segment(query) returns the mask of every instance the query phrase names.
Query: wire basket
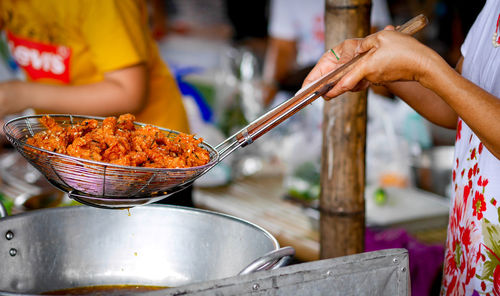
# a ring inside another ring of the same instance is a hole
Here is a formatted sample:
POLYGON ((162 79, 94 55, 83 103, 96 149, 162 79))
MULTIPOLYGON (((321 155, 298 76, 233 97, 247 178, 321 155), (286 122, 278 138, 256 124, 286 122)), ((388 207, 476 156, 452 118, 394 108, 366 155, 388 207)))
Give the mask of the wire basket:
MULTIPOLYGON (((206 165, 187 168, 152 168, 124 166, 89 160, 74 157, 42 149, 26 144, 26 140, 39 132, 46 130, 45 126, 38 120, 45 115, 34 115, 21 117, 11 120, 5 124, 4 129, 6 136, 16 149, 37 169, 47 178, 50 183, 82 203, 107 207, 118 208, 155 202, 190 185, 199 176, 218 163, 219 153, 206 142, 199 144, 209 152, 210 160, 206 165)), ((101 125, 104 118, 100 117, 65 115, 49 115, 63 128, 74 125, 86 119, 96 119, 101 125)), ((162 128, 158 128, 169 137, 174 137, 178 132, 162 128)), ((146 125, 141 123, 134 123, 137 128, 146 125)))

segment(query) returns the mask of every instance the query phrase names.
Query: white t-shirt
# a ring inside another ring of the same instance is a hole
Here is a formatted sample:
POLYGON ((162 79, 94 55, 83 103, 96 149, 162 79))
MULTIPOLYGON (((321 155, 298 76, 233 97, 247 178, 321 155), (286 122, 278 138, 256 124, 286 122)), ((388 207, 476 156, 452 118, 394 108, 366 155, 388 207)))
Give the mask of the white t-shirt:
MULTIPOLYGON (((301 67, 307 66, 315 64, 325 51, 324 38, 324 10, 325 4, 324 0, 271 0, 270 15, 268 32, 270 36, 277 38, 297 41, 298 46, 297 65, 301 67)), ((391 22, 389 11, 386 0, 372 0, 371 24, 380 28, 390 24, 391 22)))
MULTIPOLYGON (((500 295, 500 160, 493 156, 463 120, 459 118, 457 125, 457 132, 455 148, 455 161, 452 179, 455 192, 451 199, 451 206, 444 266, 442 293, 448 295, 500 295)), ((462 71, 462 75, 485 90, 500 98, 500 47, 495 47, 493 42, 494 33, 499 31, 500 15, 500 0, 488 0, 469 32, 461 49, 464 60, 462 71)))

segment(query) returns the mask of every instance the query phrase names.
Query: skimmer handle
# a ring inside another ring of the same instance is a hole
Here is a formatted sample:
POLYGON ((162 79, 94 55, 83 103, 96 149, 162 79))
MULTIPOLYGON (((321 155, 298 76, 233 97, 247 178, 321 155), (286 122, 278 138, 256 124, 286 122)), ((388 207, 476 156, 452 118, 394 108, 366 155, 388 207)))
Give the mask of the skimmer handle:
MULTIPOLYGON (((293 97, 261 116, 239 132, 235 137, 242 146, 246 146, 309 104, 319 97, 326 93, 347 73, 355 66, 355 63, 366 53, 362 53, 337 69, 333 70, 321 77, 310 85, 300 91, 293 97)), ((414 34, 426 26, 428 19, 422 14, 413 18, 404 24, 396 28, 397 31, 410 35, 414 34)))

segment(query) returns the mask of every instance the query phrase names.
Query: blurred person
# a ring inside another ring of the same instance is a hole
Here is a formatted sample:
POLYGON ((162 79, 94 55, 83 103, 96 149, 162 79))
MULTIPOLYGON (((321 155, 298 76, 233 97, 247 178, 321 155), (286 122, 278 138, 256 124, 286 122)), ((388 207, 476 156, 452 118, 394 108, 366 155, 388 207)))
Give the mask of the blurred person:
POLYGON ((29 0, 27 1, 1 1, 0 6, 0 27, 5 31, 12 57, 23 70, 27 81, 8 81, 0 83, 0 102, 3 107, 0 111, 0 117, 29 108, 58 113, 64 113, 108 116, 125 113, 134 113, 138 121, 144 122, 184 132, 190 132, 180 94, 174 80, 165 64, 161 60, 146 24, 146 10, 143 1, 126 0, 122 1, 61 1, 53 0, 47 1, 29 0))
POLYGON ((442 295, 500 295, 500 204, 497 199, 500 194, 500 109, 500 1, 487 0, 461 47, 461 56, 454 70, 438 53, 409 36, 398 32, 391 27, 362 39, 350 39, 336 46, 332 49, 340 58, 339 62, 330 49, 325 53, 304 81, 304 86, 326 73, 337 68, 361 53, 366 53, 351 70, 323 97, 328 100, 348 91, 362 90, 372 84, 382 84, 430 121, 447 128, 456 129, 455 157, 452 176, 454 192, 450 200, 451 204, 441 291, 442 295))
POLYGON ((147 13, 145 0, 97 0, 79 1, 31 0, 17 1, 0 1, 0 27, 6 35, 11 56, 23 71, 26 81, 15 80, 0 82, 0 118, 30 108, 35 109, 37 113, 57 113, 108 116, 130 113, 135 115, 137 121, 155 125, 183 132, 189 132, 188 120, 176 82, 166 65, 161 59, 157 48, 147 24, 147 13))
POLYGON ((263 62, 267 46, 268 32, 267 28, 269 16, 269 0, 254 0, 250 2, 242 1, 226 1, 228 17, 234 29, 234 33, 232 39, 236 46, 242 46, 250 49, 255 54, 258 59, 260 65, 263 62))
POLYGON ((174 34, 202 38, 228 40, 233 33, 233 29, 229 21, 224 0, 151 0, 151 24, 154 37, 159 40, 165 37, 169 34, 174 34))
MULTIPOLYGON (((281 90, 295 92, 299 87, 305 76, 324 52, 325 33, 324 16, 325 0, 306 1, 298 0, 271 0, 268 30, 269 38, 263 73, 264 105, 269 105, 274 100, 277 93, 281 90)), ((382 28, 391 23, 389 10, 385 0, 372 0, 371 18, 372 30, 382 28)))
MULTIPOLYGON (((298 0, 271 0, 268 30, 269 40, 266 58, 264 64, 262 84, 263 96, 262 105, 267 107, 276 105, 291 97, 300 87, 307 74, 325 51, 325 0, 302 1, 298 0)), ((290 147, 282 152, 277 157, 285 162, 288 171, 286 176, 299 174, 302 167, 307 166, 315 169, 319 175, 322 137, 320 132, 322 121, 322 115, 317 116, 322 108, 323 101, 317 100, 310 107, 294 116, 273 133, 278 135, 272 140, 280 141, 280 145, 290 147), (309 150, 305 153, 301 152, 300 144, 304 142, 308 142, 309 150)), ((373 0, 371 8, 370 22, 372 31, 392 23, 386 0, 373 0)), ((390 155, 391 165, 383 165, 384 171, 399 176, 393 179, 403 186, 409 183, 405 168, 397 160, 397 155, 390 155)), ((369 170, 370 179, 381 179, 377 176, 382 174, 381 169, 377 168, 376 158, 370 157, 369 167, 374 167, 374 170, 369 170)), ((311 188, 317 188, 319 184, 319 177, 311 188)), ((373 107, 380 104, 372 104, 368 112, 372 111, 373 107)), ((291 177, 291 184, 295 178, 291 177)), ((383 95, 389 96, 385 91, 383 95)))

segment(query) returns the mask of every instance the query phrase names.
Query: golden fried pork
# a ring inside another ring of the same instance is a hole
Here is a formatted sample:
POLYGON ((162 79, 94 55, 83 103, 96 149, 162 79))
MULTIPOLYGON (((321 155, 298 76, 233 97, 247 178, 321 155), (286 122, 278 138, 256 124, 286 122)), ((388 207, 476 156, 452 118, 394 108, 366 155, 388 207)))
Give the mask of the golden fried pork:
POLYGON ((210 159, 209 152, 199 145, 204 139, 195 139, 193 135, 181 133, 174 136, 168 136, 157 128, 149 125, 137 128, 133 123, 136 118, 130 114, 125 114, 118 117, 106 117, 100 126, 98 120, 90 119, 84 120, 76 125, 63 128, 52 118, 44 115, 39 121, 48 129, 38 133, 27 140, 27 144, 43 149, 85 159, 110 163, 119 165, 161 168, 182 168, 200 166, 208 163, 210 159))

